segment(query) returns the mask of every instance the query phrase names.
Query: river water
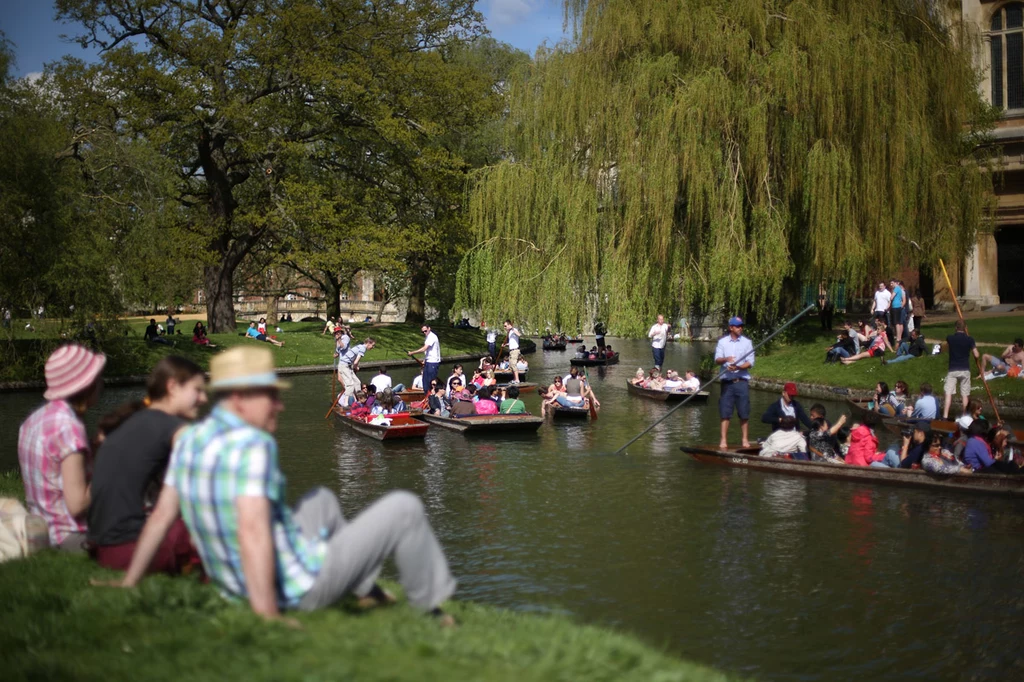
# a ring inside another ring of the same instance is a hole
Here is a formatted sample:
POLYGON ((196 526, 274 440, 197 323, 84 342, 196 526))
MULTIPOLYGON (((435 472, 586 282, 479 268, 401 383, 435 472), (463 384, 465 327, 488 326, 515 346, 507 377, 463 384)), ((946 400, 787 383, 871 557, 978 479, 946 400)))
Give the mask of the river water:
MULTIPOLYGON (((535 436, 489 441, 432 428, 423 443, 379 444, 323 417, 329 405, 330 377, 325 375, 295 377, 277 433, 292 499, 310 487, 323 484, 340 494, 346 514, 354 514, 385 491, 403 487, 421 495, 459 581, 458 597, 522 611, 554 612, 636 633, 652 645, 727 671, 763 679, 812 680, 904 678, 1021 680, 1024 672, 1024 505, 1020 501, 834 481, 806 480, 699 464, 678 450, 681 444, 717 443, 717 386, 707 407, 683 407, 623 455, 610 454, 670 408, 628 395, 623 382, 652 358, 645 342, 616 340, 624 362, 591 375, 602 407, 598 422, 545 424, 535 436)), ((0 394, 0 472, 17 466, 17 423, 42 400, 38 393, 0 394)), ((530 381, 545 382, 568 369, 569 352, 531 355, 530 381)), ((666 366, 695 368, 704 345, 669 345, 666 366)), ((752 437, 769 432, 756 418, 778 396, 753 391, 752 437)), ((98 411, 141 393, 141 389, 107 389, 98 411)), ((526 395, 528 408, 539 413, 539 398, 526 395)), ((410 382, 412 370, 394 372, 395 379, 410 382)), ((840 414, 840 404, 826 403, 831 417, 840 414)))

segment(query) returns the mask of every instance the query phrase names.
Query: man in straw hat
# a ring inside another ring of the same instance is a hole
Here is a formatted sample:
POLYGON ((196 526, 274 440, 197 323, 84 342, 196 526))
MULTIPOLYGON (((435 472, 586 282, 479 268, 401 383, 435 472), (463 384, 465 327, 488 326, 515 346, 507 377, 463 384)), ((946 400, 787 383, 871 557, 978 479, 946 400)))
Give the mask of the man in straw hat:
POLYGON ((273 436, 283 404, 279 393, 289 385, 278 380, 269 349, 237 347, 213 357, 209 387, 217 403, 207 418, 186 430, 175 445, 159 500, 141 535, 131 565, 120 585, 133 586, 139 581, 168 528, 181 513, 210 578, 228 596, 247 599, 255 613, 277 619, 283 609, 310 610, 327 606, 352 592, 365 604, 381 604, 394 599, 375 584, 383 561, 394 555, 402 584, 412 605, 452 623, 438 608, 453 592, 456 586, 419 498, 406 491, 390 492, 349 522, 343 515, 337 498, 325 488, 313 489, 292 510, 285 505, 285 479, 278 466, 277 444, 273 436))
POLYGON ((65 550, 81 552, 87 528, 86 515, 90 502, 90 490, 87 474, 87 461, 91 456, 86 430, 81 418, 88 408, 96 404, 102 389, 102 373, 106 360, 105 356, 77 344, 67 344, 56 349, 47 359, 44 370, 47 388, 43 396, 47 402, 36 410, 24 421, 19 430, 18 453, 21 473, 24 484, 28 511, 43 518, 48 524, 50 544, 65 550))

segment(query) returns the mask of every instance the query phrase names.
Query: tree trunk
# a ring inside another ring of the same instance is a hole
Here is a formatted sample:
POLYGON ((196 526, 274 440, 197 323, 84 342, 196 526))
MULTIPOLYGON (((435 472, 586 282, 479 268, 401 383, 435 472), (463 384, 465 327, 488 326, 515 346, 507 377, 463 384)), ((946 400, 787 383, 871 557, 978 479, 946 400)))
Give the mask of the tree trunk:
POLYGON ((276 325, 278 321, 278 308, 279 296, 275 294, 268 297, 268 302, 266 314, 268 325, 276 325))
POLYGON ((340 299, 341 288, 340 277, 329 273, 324 273, 323 284, 323 289, 326 296, 326 316, 335 320, 339 320, 341 316, 340 299))
POLYGON ((235 319, 233 303, 233 287, 232 280, 235 267, 229 261, 223 259, 218 263, 204 267, 204 277, 205 291, 207 298, 206 306, 207 310, 207 324, 210 333, 231 333, 235 331, 235 319))
POLYGON ((411 274, 409 294, 409 302, 406 317, 406 322, 416 322, 421 323, 425 321, 425 295, 428 276, 421 262, 415 261, 411 267, 411 274))

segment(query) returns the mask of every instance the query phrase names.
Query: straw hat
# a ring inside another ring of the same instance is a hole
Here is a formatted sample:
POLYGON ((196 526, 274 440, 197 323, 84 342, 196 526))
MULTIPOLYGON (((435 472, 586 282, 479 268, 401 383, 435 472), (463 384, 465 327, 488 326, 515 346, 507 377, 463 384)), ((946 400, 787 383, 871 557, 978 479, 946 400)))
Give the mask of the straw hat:
POLYGON ((290 383, 279 380, 275 371, 273 355, 269 349, 249 347, 236 347, 213 356, 210 362, 210 379, 209 390, 215 391, 255 388, 269 388, 286 389, 290 388, 290 383))
POLYGON ((56 400, 71 397, 89 387, 100 375, 106 363, 105 355, 94 352, 78 344, 67 344, 56 349, 47 359, 44 370, 47 389, 44 394, 45 400, 56 400))

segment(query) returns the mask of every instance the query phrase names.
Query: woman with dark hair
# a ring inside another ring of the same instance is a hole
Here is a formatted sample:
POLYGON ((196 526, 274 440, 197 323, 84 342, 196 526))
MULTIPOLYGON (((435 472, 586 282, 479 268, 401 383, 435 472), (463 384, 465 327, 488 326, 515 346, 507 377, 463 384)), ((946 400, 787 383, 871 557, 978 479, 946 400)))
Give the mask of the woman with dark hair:
POLYGON ((807 453, 807 443, 804 437, 796 428, 796 418, 792 416, 783 416, 777 421, 778 428, 762 443, 760 455, 764 457, 777 457, 789 455, 794 459, 805 460, 809 459, 807 453))
MULTIPOLYGON (((116 410, 103 424, 104 438, 97 452, 93 478, 88 537, 93 546, 92 555, 104 567, 126 570, 154 499, 161 486, 175 440, 188 423, 197 417, 200 407, 207 402, 205 391, 205 377, 201 368, 190 360, 172 355, 160 360, 149 375, 145 399, 116 410)), ((179 519, 170 529, 149 568, 151 572, 177 573, 198 561, 183 522, 179 519)))
POLYGON ((989 427, 986 421, 981 419, 975 419, 967 429, 968 439, 963 451, 963 458, 964 464, 976 472, 988 470, 992 467, 995 461, 992 455, 991 445, 987 439, 989 432, 989 427))
POLYGON ((82 417, 89 408, 95 405, 102 390, 102 373, 107 357, 75 343, 58 347, 47 359, 44 370, 47 388, 43 396, 46 401, 23 422, 19 430, 18 453, 21 474, 25 489, 26 507, 29 513, 42 517, 47 522, 50 545, 68 551, 82 551, 87 526, 85 516, 91 502, 91 492, 88 477, 89 461, 92 455, 82 417))
POLYGON ((930 436, 928 450, 924 455, 921 462, 921 468, 930 473, 941 474, 972 474, 972 469, 962 464, 953 453, 944 447, 942 433, 932 431, 930 436))

